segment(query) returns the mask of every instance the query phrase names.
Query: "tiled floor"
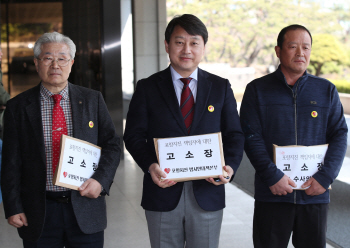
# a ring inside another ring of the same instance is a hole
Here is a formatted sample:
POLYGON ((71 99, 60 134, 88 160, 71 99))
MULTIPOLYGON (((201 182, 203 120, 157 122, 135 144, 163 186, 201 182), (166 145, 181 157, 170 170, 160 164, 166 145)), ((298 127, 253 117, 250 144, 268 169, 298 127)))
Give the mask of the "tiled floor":
MULTIPOLYGON (((107 199, 108 222, 108 226, 105 232, 105 248, 128 248, 132 247, 139 248, 150 248, 146 221, 144 212, 140 205, 142 185, 142 172, 129 155, 126 153, 124 161, 122 161, 117 171, 114 184, 112 185, 111 194, 107 199)), ((232 184, 226 185, 226 192, 227 206, 224 211, 224 218, 221 231, 220 242, 220 248, 253 248, 252 237, 252 222, 254 205, 254 201, 252 197, 232 184)), ((4 218, 3 210, 1 206, 0 211, 0 248, 16 248, 21 247, 21 240, 18 236, 15 228, 8 225, 4 218)), ((328 244, 326 248, 332 248, 328 244)), ((294 247, 290 244, 288 248, 294 247)))

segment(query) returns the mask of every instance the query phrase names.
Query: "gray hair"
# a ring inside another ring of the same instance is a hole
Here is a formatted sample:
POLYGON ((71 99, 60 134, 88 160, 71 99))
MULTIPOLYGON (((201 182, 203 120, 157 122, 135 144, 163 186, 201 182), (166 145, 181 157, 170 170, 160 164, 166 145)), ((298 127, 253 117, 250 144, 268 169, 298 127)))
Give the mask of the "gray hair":
POLYGON ((38 58, 41 53, 41 47, 43 44, 50 43, 60 43, 65 44, 69 47, 71 59, 73 60, 75 56, 76 48, 76 47, 73 41, 68 37, 64 35, 57 32, 53 32, 51 33, 46 33, 39 37, 39 38, 35 43, 33 50, 34 50, 34 58, 38 58))

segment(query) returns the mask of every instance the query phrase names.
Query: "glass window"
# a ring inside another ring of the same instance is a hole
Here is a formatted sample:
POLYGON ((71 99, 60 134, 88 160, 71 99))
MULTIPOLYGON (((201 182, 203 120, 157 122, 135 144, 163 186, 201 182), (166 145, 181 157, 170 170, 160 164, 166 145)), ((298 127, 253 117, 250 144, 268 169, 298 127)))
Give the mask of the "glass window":
POLYGON ((1 65, 3 76, 3 83, 5 88, 13 97, 22 92, 38 84, 40 80, 37 74, 33 60, 33 47, 35 42, 43 33, 56 31, 62 32, 62 2, 50 2, 48 3, 15 3, 1 4, 1 46, 3 54, 1 65))

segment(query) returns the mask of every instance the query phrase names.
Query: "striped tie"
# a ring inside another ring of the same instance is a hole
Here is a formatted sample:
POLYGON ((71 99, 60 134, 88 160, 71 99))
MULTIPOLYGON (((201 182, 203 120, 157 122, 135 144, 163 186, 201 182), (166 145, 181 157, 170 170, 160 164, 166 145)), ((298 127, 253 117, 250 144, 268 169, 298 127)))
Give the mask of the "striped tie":
POLYGON ((182 90, 180 107, 181 111, 188 133, 190 132, 192 122, 194 113, 194 98, 192 93, 189 87, 189 84, 192 79, 193 78, 181 78, 180 80, 184 83, 183 90, 182 90))

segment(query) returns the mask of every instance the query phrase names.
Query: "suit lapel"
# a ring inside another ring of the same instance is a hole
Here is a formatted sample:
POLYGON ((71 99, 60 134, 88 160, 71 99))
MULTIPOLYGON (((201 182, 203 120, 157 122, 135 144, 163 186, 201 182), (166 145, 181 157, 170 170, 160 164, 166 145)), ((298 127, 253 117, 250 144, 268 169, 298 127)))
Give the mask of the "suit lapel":
POLYGON ((172 79, 171 74, 170 67, 167 68, 167 69, 163 71, 164 72, 160 74, 160 79, 157 83, 157 84, 168 107, 171 113, 173 114, 174 118, 177 122, 186 135, 187 135, 187 130, 180 110, 179 105, 178 99, 177 99, 172 79))
POLYGON ((26 111, 29 121, 36 138, 38 146, 37 148, 44 163, 46 166, 46 161, 45 148, 44 141, 43 128, 41 112, 40 95, 40 84, 34 88, 32 94, 27 98, 27 102, 26 111))
POLYGON ((194 115, 190 132, 190 136, 191 135, 195 132, 194 131, 196 128, 200 123, 201 118, 204 112, 207 108, 207 104, 212 84, 213 83, 208 80, 208 74, 204 71, 199 68, 198 69, 198 78, 197 91, 195 107, 194 111, 194 115))
POLYGON ((83 107, 85 103, 84 100, 85 100, 82 94, 78 88, 74 85, 70 83, 69 84, 69 94, 72 111, 73 132, 73 136, 76 138, 83 139, 82 127, 83 107))

